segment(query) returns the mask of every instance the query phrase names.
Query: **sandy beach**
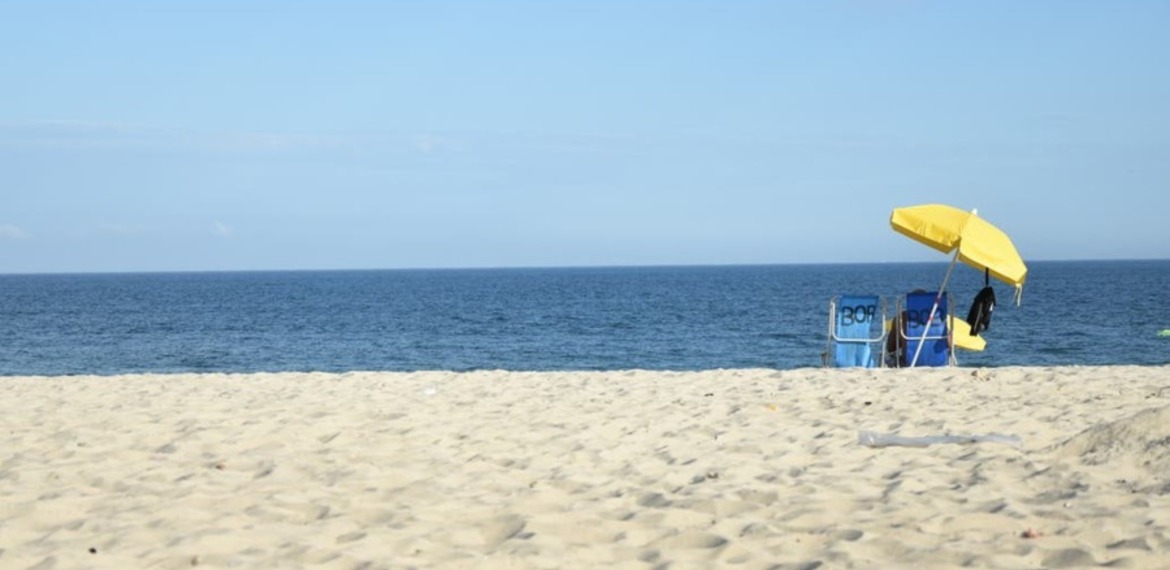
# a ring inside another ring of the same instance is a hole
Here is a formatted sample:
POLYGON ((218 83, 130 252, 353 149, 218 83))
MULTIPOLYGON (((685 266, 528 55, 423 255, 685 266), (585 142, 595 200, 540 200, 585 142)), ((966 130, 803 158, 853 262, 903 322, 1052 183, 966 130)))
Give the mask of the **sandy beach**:
POLYGON ((147 568, 967 568, 1170 567, 1170 366, 910 370, 717 370, 713 371, 320 373, 26 377, 0 377, 0 567, 8 569, 147 568))

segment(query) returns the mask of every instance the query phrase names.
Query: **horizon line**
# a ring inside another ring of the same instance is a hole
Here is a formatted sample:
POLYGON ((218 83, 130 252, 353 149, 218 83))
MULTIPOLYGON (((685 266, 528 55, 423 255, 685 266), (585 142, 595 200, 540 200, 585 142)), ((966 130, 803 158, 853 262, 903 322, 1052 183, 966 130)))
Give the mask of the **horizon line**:
MULTIPOLYGON (((250 273, 291 273, 425 271, 493 271, 548 270, 622 269, 718 268, 749 267, 871 265, 921 265, 950 263, 949 259, 927 261, 921 260, 850 261, 743 263, 692 263, 567 265, 510 265, 488 266, 419 266, 385 267, 315 268, 224 269, 167 269, 145 270, 117 270, 9 272, 0 271, 0 277, 82 275, 128 275, 183 274, 250 273)), ((1110 263, 1170 261, 1170 258, 1091 258, 1079 259, 1063 258, 1037 259, 1026 263, 1110 263)))

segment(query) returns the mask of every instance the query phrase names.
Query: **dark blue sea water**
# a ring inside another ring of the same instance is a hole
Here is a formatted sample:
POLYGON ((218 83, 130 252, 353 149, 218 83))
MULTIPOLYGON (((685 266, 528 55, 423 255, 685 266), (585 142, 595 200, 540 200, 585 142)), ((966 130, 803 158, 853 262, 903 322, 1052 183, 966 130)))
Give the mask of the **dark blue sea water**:
MULTIPOLYGON (((32 275, 0 275, 0 375, 108 374, 142 372, 209 372, 476 369, 538 370, 772 368, 819 366, 826 341, 829 297, 838 293, 900 294, 914 288, 937 289, 948 266, 943 262, 915 264, 736 266, 621 268, 32 275)), ((1012 288, 994 282, 1000 302, 987 334, 988 349, 981 353, 959 352, 961 365, 1170 364, 1170 340, 1156 333, 1170 327, 1170 265, 1170 261, 1032 262, 1021 306, 1011 303, 1012 288)), ((949 287, 960 315, 983 283, 983 274, 960 264, 949 287)))

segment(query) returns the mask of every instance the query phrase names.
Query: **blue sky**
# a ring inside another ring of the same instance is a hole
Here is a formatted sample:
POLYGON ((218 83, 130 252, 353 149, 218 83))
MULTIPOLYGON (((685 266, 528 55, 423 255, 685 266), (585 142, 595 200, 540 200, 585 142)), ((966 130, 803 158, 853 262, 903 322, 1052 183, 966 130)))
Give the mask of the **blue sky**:
POLYGON ((974 209, 1010 234, 1025 259, 1169 258, 1170 249, 1170 3, 1157 1, 937 2, 906 0, 787 2, 251 1, 0 1, 0 273, 54 272, 778 263, 939 260, 941 256, 889 230, 892 207, 937 201, 974 209))

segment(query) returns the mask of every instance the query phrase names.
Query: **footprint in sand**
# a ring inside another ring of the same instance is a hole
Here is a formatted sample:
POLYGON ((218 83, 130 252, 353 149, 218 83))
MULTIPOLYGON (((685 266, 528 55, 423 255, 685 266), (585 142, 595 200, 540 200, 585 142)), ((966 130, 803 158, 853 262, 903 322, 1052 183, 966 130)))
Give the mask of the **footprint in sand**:
POLYGON ((367 533, 360 531, 356 531, 340 535, 335 540, 337 544, 341 544, 358 541, 366 537, 367 533))
POLYGON ((1123 549, 1129 549, 1147 551, 1152 551, 1153 549, 1145 538, 1141 537, 1138 537, 1125 540, 1122 540, 1112 543, 1107 546, 1110 550, 1123 549))
POLYGON ((660 493, 651 492, 642 494, 637 500, 637 504, 642 507, 655 508, 666 507, 672 504, 670 500, 660 493))
POLYGON ((1068 548, 1055 551, 1047 555, 1044 559, 1042 565, 1047 568, 1097 567, 1098 563, 1089 552, 1076 548, 1068 548))
POLYGON ((492 520, 488 522, 480 529, 484 542, 484 546, 488 549, 494 549, 504 542, 520 534, 526 526, 526 521, 521 517, 514 515, 507 515, 492 520))
POLYGON ((725 538, 714 534, 698 531, 688 531, 676 535, 665 537, 660 544, 663 547, 673 549, 715 549, 725 546, 729 541, 725 538))
POLYGON ((849 542, 855 542, 864 536, 864 532, 856 529, 847 529, 835 533, 834 540, 839 540, 849 542))

